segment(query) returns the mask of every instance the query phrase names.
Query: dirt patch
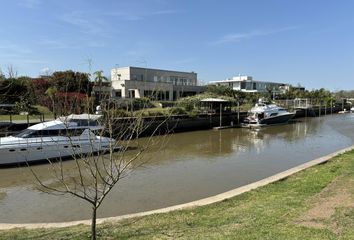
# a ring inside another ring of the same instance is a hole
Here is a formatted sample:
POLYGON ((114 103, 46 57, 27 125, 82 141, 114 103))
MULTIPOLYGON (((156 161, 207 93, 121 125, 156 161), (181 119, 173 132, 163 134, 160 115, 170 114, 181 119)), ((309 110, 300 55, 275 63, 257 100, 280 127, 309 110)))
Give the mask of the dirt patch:
POLYGON ((354 207, 354 199, 351 187, 354 181, 348 181, 348 179, 336 179, 318 194, 309 200, 309 205, 314 206, 311 208, 297 219, 296 223, 306 227, 317 228, 324 228, 329 227, 336 232, 339 230, 336 228, 335 224, 330 222, 332 216, 335 212, 337 208, 350 208, 354 207))

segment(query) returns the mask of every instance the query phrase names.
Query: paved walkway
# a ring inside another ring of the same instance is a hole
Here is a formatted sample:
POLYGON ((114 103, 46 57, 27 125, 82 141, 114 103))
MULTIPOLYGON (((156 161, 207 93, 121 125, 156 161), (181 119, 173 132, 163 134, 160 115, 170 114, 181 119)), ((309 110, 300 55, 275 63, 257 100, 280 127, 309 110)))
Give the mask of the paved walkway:
MULTIPOLYGON (((237 188, 233 190, 210 197, 188 203, 182 204, 160 209, 138 213, 125 215, 115 217, 101 218, 96 220, 98 224, 105 222, 112 222, 130 218, 139 217, 160 213, 167 213, 172 211, 202 206, 222 201, 252 190, 257 188, 280 180, 288 177, 298 172, 313 166, 326 162, 332 158, 340 154, 344 153, 348 151, 354 150, 354 145, 316 159, 298 166, 274 175, 253 183, 237 188)), ((40 228, 54 228, 67 227, 76 225, 80 224, 89 225, 91 224, 91 220, 81 220, 79 221, 75 221, 55 223, 45 223, 23 224, 14 224, 0 223, 0 230, 5 230, 15 228, 37 229, 40 228)))

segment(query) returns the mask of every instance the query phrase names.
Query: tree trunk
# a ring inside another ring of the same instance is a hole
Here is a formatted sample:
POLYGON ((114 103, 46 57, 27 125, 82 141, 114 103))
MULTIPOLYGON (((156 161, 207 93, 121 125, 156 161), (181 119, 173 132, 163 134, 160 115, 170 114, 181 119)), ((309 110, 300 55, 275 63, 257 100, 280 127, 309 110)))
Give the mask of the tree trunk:
POLYGON ((97 210, 96 206, 93 206, 92 209, 92 216, 91 231, 91 240, 96 240, 96 214, 97 210))
POLYGON ((54 119, 56 119, 55 106, 55 102, 56 101, 52 100, 52 108, 54 119))

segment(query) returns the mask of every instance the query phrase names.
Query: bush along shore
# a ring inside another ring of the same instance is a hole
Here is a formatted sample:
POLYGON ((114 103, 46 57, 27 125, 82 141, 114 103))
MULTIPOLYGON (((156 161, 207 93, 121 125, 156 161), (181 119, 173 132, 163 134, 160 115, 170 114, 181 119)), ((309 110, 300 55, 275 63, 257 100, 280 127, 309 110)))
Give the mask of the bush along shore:
MULTIPOLYGON (((123 220, 118 222, 105 223, 98 225, 98 237, 102 239, 354 239, 354 150, 337 156, 327 162, 302 171, 287 178, 215 204, 162 214, 158 214, 137 218, 123 220)), ((79 225, 72 227, 28 230, 24 229, 16 229, 0 231, 0 239, 88 239, 90 234, 89 226, 79 225)))

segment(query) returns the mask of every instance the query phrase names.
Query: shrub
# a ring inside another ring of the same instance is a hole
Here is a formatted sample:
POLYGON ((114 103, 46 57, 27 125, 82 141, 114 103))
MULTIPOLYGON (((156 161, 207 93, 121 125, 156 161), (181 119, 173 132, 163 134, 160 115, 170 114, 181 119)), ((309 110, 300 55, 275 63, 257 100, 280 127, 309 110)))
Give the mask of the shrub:
POLYGON ((144 98, 137 98, 133 99, 132 105, 133 105, 134 110, 144 109, 148 108, 152 108, 154 106, 151 102, 149 98, 142 97, 144 98))
POLYGON ((114 111, 114 116, 117 117, 126 117, 130 116, 127 111, 126 111, 122 109, 117 109, 115 110, 114 111))
POLYGON ((199 113, 198 110, 194 109, 191 111, 187 112, 188 117, 193 118, 197 117, 198 113, 199 113))
POLYGON ((186 110, 184 108, 180 107, 172 107, 174 108, 169 108, 168 110, 170 114, 175 115, 183 115, 187 114, 186 110))

